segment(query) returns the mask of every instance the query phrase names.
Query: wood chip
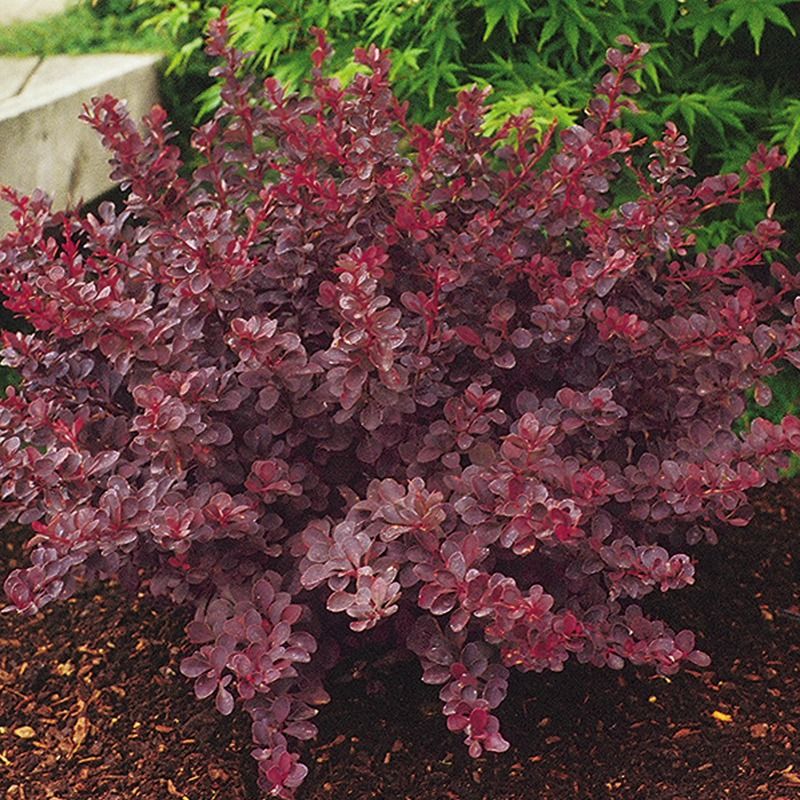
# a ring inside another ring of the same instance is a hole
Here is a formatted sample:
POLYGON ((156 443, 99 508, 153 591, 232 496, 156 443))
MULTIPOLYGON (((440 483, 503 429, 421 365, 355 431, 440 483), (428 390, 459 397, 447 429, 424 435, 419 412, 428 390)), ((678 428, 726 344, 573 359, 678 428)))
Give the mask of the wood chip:
POLYGON ((28 726, 22 726, 13 730, 14 735, 22 739, 31 739, 36 736, 36 732, 32 727, 28 726))
POLYGON ((167 788, 168 792, 171 796, 180 798, 180 800, 189 800, 189 798, 182 792, 178 790, 172 780, 167 779, 167 788))
POLYGON ((72 741, 72 747, 70 752, 70 756, 74 755, 81 746, 85 740, 91 727, 88 718, 84 716, 80 716, 76 721, 72 731, 71 739, 72 741))
POLYGON ((346 738, 343 734, 338 734, 332 741, 328 743, 315 748, 316 752, 321 752, 338 746, 345 742, 346 738))
POLYGON ((215 781, 221 782, 229 780, 230 776, 225 770, 215 766, 208 766, 207 769, 210 778, 215 781))
POLYGON ((726 713, 719 710, 714 710, 711 715, 715 719, 724 723, 729 723, 733 721, 733 717, 729 714, 726 713))

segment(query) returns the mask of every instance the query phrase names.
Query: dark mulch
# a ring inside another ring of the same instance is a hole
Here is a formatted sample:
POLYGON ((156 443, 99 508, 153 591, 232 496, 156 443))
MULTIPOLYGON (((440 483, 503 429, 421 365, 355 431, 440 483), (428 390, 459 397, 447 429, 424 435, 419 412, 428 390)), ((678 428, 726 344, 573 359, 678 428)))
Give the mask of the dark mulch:
MULTIPOLYGON (((666 800, 795 800, 800 791, 800 483, 765 490, 758 499, 759 517, 749 529, 726 532, 721 545, 700 553, 699 586, 654 600, 667 618, 704 632, 701 645, 715 658, 712 670, 685 673, 669 681, 629 669, 620 674, 573 665, 562 674, 518 676, 502 712, 504 731, 515 745, 504 755, 470 760, 456 737, 446 731, 434 688, 422 685, 413 662, 351 661, 338 668, 331 686, 334 701, 320 715, 321 734, 306 758, 312 769, 300 800, 383 798, 390 800, 627 800, 631 798, 666 800)), ((245 719, 222 720, 208 705, 192 699, 187 681, 176 674, 184 615, 141 596, 133 603, 117 588, 53 606, 33 621, 7 615, 0 619, 0 800, 171 800, 252 800, 257 797, 245 719)), ((6 572, 19 556, 19 543, 11 541, 0 571, 6 572)))

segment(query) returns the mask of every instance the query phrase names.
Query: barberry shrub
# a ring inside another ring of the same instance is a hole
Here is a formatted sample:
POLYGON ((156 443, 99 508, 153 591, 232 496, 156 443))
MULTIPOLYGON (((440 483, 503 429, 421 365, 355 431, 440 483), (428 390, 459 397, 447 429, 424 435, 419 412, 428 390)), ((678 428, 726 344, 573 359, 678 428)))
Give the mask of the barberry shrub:
POLYGON ((226 715, 239 703, 250 716, 262 788, 288 799, 308 773, 291 741, 312 738, 317 707, 328 699, 322 680, 348 642, 388 641, 417 653, 427 682, 439 685, 448 727, 464 736, 471 755, 508 748, 494 713, 506 691, 509 669, 560 671, 568 659, 618 669, 628 662, 672 675, 684 664, 708 665, 690 630, 675 632, 637 604, 647 594, 691 585, 696 568, 686 549, 750 518, 746 491, 776 478, 790 451, 800 450, 800 420, 753 421, 743 433, 733 432, 748 390, 769 402, 763 378, 800 359, 800 281, 774 257, 782 231, 773 218, 711 252, 696 252, 692 234, 708 215, 758 187, 783 158, 762 147, 740 175, 695 179, 686 157, 687 141, 671 123, 649 153, 618 120, 637 88, 631 76, 646 48, 622 40, 580 126, 540 131, 526 114, 510 119, 496 136, 483 133, 484 93, 467 90, 448 119, 431 129, 410 125, 389 87, 387 57, 374 47, 356 54, 362 70, 345 88, 321 72, 329 48, 319 32, 310 97, 289 96, 271 79, 260 90, 239 74, 243 57, 227 45, 225 16, 212 29, 208 50, 222 61, 223 105, 192 137, 203 164, 186 178, 163 111, 155 108, 140 131, 113 97, 95 99, 85 114, 113 154, 113 176, 127 196, 121 209, 105 203, 96 214, 53 214, 46 198, 7 191, 17 228, 0 243, 0 273, 9 308, 30 323, 33 333, 4 333, 3 361, 22 375, 0 406, 1 518, 31 526, 30 566, 10 573, 4 586, 14 608, 29 614, 91 580, 115 577, 196 609, 181 670, 226 715))

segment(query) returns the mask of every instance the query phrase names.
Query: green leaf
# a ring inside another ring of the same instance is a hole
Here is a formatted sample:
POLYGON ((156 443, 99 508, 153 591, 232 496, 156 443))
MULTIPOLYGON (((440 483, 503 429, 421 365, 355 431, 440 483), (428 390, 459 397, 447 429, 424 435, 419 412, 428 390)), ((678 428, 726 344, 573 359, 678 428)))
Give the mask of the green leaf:
MULTIPOLYGON (((726 13, 725 4, 729 0, 724 0, 721 4, 709 7, 708 0, 687 0, 682 6, 681 15, 676 23, 676 28, 683 30, 691 30, 695 58, 699 55, 700 50, 712 31, 716 32, 721 38, 726 36, 729 32, 728 17, 726 13)), ((732 0, 738 4, 740 0, 732 0)))
POLYGON ((697 112, 695 107, 688 102, 683 102, 678 107, 680 113, 686 122, 689 132, 693 134, 696 121, 697 112))
POLYGON ((709 18, 700 23, 696 24, 693 29, 692 35, 694 47, 694 54, 696 58, 699 54, 700 50, 702 46, 712 29, 711 19, 709 18))
POLYGON ((521 14, 530 15, 530 9, 526 0, 483 0, 481 4, 484 10, 486 28, 484 32, 483 41, 487 41, 500 21, 504 21, 505 25, 509 32, 511 41, 515 42, 519 33, 519 22, 521 14))
POLYGON ((503 2, 493 2, 484 8, 486 27, 484 32, 483 41, 486 42, 490 37, 497 24, 505 17, 506 11, 503 2))
POLYGON ((537 50, 540 52, 544 46, 558 31, 561 27, 562 21, 558 15, 554 14, 547 18, 540 34, 537 50))
POLYGON ((578 57, 578 46, 580 34, 579 28, 572 17, 567 17, 564 21, 564 25, 563 25, 565 37, 572 51, 573 56, 576 60, 578 57))
POLYGON ((791 163, 800 151, 800 99, 791 99, 786 102, 784 109, 779 113, 779 121, 769 127, 774 133, 770 143, 780 145, 786 153, 787 163, 791 163))
POLYGON ((596 25, 592 20, 584 11, 589 11, 591 7, 589 4, 582 3, 577 0, 563 0, 569 11, 568 19, 576 21, 576 24, 584 31, 597 43, 601 42, 605 45, 609 43, 604 41, 605 38, 596 25))
POLYGON ((419 60, 427 51, 423 48, 405 48, 395 53, 392 63, 392 70, 393 76, 401 73, 408 68, 416 72, 420 69, 419 60))
POLYGON ((760 45, 765 25, 765 20, 763 12, 759 6, 758 0, 745 4, 737 4, 729 20, 729 26, 728 37, 746 22, 753 40, 756 55, 760 54, 760 45))
POLYGON ((789 130, 784 138, 783 144, 787 159, 787 164, 791 163, 800 150, 800 117, 799 115, 794 124, 789 130))
POLYGON ((533 120, 540 130, 546 130, 555 119, 562 128, 573 124, 578 120, 579 109, 563 103, 554 90, 546 91, 540 86, 534 86, 513 93, 504 91, 491 98, 492 102, 485 116, 484 129, 490 135, 496 133, 510 115, 519 113, 526 109, 533 109, 533 120))
POLYGON ((508 10, 505 21, 513 42, 516 42, 519 34, 519 23, 520 17, 524 11, 526 15, 530 13, 530 8, 525 0, 514 0, 508 10))
POLYGON ((661 91, 661 87, 659 75, 657 67, 652 61, 649 60, 645 62, 644 67, 645 74, 650 78, 654 86, 659 93, 661 91))
POLYGON ((199 94, 196 99, 198 106, 196 117, 196 122, 200 122, 204 120, 220 105, 221 99, 221 88, 219 84, 214 84, 199 94))
POLYGON ((361 0, 336 0, 328 5, 331 18, 342 21, 355 12, 365 10, 366 4, 361 0))
POLYGON ((768 3, 763 8, 765 17, 771 21, 772 23, 789 31, 796 36, 796 30, 787 16, 779 6, 768 3))
POLYGON ((760 47, 767 19, 780 27, 787 29, 795 35, 795 30, 790 20, 779 6, 787 0, 750 0, 746 2, 742 0, 725 0, 719 7, 732 10, 729 20, 729 29, 725 38, 728 39, 741 26, 746 23, 752 38, 756 55, 760 55, 760 47))
POLYGON ((166 75, 183 71, 192 55, 202 49, 203 43, 202 37, 195 37, 180 48, 172 58, 166 70, 166 75))
POLYGON ((765 25, 765 18, 763 14, 754 12, 749 15, 747 21, 751 36, 754 42, 756 55, 760 55, 760 47, 765 25))
POLYGON ((671 30, 674 21, 678 13, 679 6, 677 0, 659 0, 658 5, 660 13, 664 23, 665 28, 664 33, 668 36, 671 30))

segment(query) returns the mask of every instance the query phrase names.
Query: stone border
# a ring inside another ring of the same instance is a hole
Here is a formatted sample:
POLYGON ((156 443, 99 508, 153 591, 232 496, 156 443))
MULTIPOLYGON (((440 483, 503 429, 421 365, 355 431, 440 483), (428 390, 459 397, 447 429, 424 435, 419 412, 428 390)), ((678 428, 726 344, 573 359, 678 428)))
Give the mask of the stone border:
MULTIPOLYGON (((95 198, 114 186, 109 179, 108 155, 94 132, 78 118, 84 104, 93 97, 108 93, 126 100, 131 113, 137 121, 158 101, 158 70, 162 57, 157 54, 95 54, 79 56, 57 56, 46 58, 0 58, 0 184, 7 184, 28 193, 40 187, 53 196, 56 209, 95 198)), ((0 234, 7 232, 12 225, 6 204, 0 204, 0 234)))
POLYGON ((70 6, 75 4, 76 0, 0 0, 2 7, 0 11, 0 22, 4 24, 21 21, 30 21, 61 13, 70 6))

